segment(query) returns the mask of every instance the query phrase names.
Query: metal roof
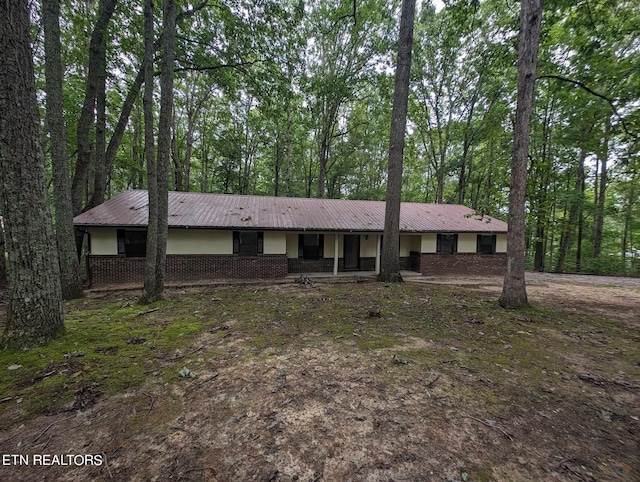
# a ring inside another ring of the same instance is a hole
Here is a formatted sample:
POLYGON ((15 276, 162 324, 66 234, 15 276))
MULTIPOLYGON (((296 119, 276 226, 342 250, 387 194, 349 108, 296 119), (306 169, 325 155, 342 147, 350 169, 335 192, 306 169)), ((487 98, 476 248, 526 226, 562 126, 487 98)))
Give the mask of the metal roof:
MULTIPOLYGON (((262 230, 384 232, 385 201, 376 201, 278 197, 176 192, 169 192, 169 227, 232 229, 258 229, 262 230)), ((506 233, 508 224, 495 218, 476 215, 472 209, 461 205, 413 203, 401 203, 400 232, 443 232, 506 233)), ((75 217, 74 224, 79 226, 116 227, 146 226, 148 221, 148 193, 142 190, 129 190, 106 202, 75 217)))

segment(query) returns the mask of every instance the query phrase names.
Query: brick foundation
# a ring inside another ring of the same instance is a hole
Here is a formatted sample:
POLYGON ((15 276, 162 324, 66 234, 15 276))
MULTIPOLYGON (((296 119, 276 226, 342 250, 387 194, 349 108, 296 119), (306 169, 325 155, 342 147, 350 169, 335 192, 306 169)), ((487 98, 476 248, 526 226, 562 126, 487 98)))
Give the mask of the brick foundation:
MULTIPOLYGON (((261 255, 254 257, 243 257, 232 255, 167 255, 167 264, 166 281, 192 281, 212 279, 238 278, 242 279, 263 278, 284 278, 287 274, 287 264, 286 255, 261 255)), ((91 285, 96 286, 111 284, 144 283, 144 258, 128 258, 120 256, 89 256, 89 265, 91 285)))
MULTIPOLYGON (((290 258, 287 260, 289 273, 316 273, 333 272, 334 260, 333 258, 325 258, 318 260, 306 260, 299 258, 290 258)), ((375 271, 375 257, 361 257, 359 271, 375 271)), ((345 271, 343 258, 338 258, 338 271, 341 272, 345 271)))
MULTIPOLYGON (((316 260, 306 260, 299 258, 287 258, 288 272, 291 273, 296 273, 333 272, 334 258, 324 258, 316 260)), ((343 271, 344 262, 342 258, 339 258, 338 263, 338 270, 343 271)))
POLYGON ((446 255, 426 253, 420 255, 420 273, 427 276, 452 274, 457 275, 505 275, 507 266, 507 253, 501 253, 487 255, 472 253, 458 253, 451 255, 446 255))
MULTIPOLYGON (((319 260, 287 259, 286 255, 261 255, 254 257, 242 257, 235 255, 167 255, 167 281, 194 281, 210 279, 223 279, 284 278, 290 273, 333 272, 333 258, 324 258, 319 260)), ((415 271, 427 276, 451 274, 458 275, 505 275, 508 256, 504 253, 490 255, 484 255, 473 253, 460 253, 449 255, 411 252, 410 257, 400 257, 400 269, 415 271)), ((128 258, 121 256, 88 256, 91 286, 100 286, 110 284, 142 284, 144 280, 144 258, 128 258)), ((375 271, 375 258, 360 258, 360 271, 375 271)), ((344 271, 343 259, 339 258, 338 268, 340 272, 344 271)))

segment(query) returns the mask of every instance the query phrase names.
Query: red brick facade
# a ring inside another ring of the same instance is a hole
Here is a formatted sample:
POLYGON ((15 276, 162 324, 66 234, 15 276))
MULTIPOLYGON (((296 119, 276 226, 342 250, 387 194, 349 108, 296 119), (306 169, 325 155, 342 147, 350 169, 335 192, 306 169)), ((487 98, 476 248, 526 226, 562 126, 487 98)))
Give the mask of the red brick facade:
MULTIPOLYGON (((243 257, 235 255, 167 255, 167 281, 194 281, 212 279, 227 279, 284 278, 290 273, 333 272, 333 258, 324 258, 320 260, 287 259, 286 255, 261 255, 253 257, 243 257)), ((412 270, 428 276, 449 274, 492 275, 505 275, 508 256, 504 253, 489 255, 473 253, 460 253, 449 255, 411 252, 411 256, 400 258, 400 267, 404 270, 412 270)), ((142 284, 144 279, 144 258, 129 258, 122 256, 89 255, 89 265, 91 286, 101 286, 109 284, 142 284)), ((360 258, 360 271, 375 271, 375 258, 360 258)), ((338 271, 344 271, 343 259, 339 258, 338 271)))
MULTIPOLYGON (((242 279, 263 278, 284 278, 287 274, 287 262, 286 255, 261 255, 254 257, 242 257, 235 255, 167 255, 167 281, 194 281, 210 279, 238 278, 242 279)), ((144 283, 144 258, 129 258, 122 256, 111 256, 98 255, 89 257, 89 265, 91 286, 111 284, 144 283)))
POLYGON ((422 274, 427 276, 448 274, 461 275, 505 275, 507 266, 507 253, 499 253, 487 255, 475 253, 458 253, 451 255, 445 255, 433 253, 422 253, 420 256, 420 263, 419 270, 422 274))

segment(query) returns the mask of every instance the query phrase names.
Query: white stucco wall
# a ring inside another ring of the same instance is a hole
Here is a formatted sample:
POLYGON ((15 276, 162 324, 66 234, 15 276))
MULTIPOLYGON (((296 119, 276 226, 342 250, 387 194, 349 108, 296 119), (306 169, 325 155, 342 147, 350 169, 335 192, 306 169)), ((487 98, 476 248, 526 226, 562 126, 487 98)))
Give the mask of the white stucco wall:
POLYGON ((507 235, 505 234, 497 234, 496 237, 496 252, 499 253, 506 253, 507 251, 507 235))
POLYGON ((420 252, 425 253, 435 253, 437 249, 437 234, 433 233, 430 233, 421 235, 421 247, 420 252))
POLYGON ((378 235, 374 234, 367 235, 360 235, 360 257, 375 257, 376 253, 377 239, 378 235))
POLYGON ((338 236, 339 240, 338 251, 339 257, 341 257, 343 252, 343 236, 334 234, 324 234, 324 258, 334 258, 334 248, 335 236, 338 236))
POLYGON ((176 228, 169 229, 167 241, 167 254, 233 254, 233 238, 232 231, 226 231, 206 229, 181 229, 176 228))
POLYGON ((400 257, 408 257, 411 251, 417 252, 421 252, 422 239, 422 235, 400 235, 400 257))
POLYGON ((89 234, 91 238, 91 255, 117 255, 117 228, 89 228, 89 234))
POLYGON ((299 240, 298 233, 286 233, 286 253, 288 258, 298 258, 299 240))
POLYGON ((277 231, 264 231, 264 239, 263 254, 287 254, 287 236, 285 232, 277 231))
POLYGON ((477 252, 477 233, 458 233, 458 242, 457 253, 473 253, 477 252))

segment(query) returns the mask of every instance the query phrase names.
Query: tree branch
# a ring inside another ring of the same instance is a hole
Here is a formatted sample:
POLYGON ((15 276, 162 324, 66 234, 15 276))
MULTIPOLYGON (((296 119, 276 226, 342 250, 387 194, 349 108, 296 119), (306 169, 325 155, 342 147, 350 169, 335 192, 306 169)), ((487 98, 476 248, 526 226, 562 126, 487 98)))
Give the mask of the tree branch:
POLYGON ((357 24, 356 7, 356 0, 353 0, 352 5, 352 13, 346 14, 341 16, 333 22, 333 25, 326 31, 321 33, 325 35, 330 34, 343 19, 353 18, 353 24, 354 28, 357 24))
POLYGON ((243 67, 270 61, 267 59, 261 59, 254 61, 240 62, 228 64, 221 64, 209 66, 199 66, 195 65, 183 67, 176 67, 173 72, 196 71, 211 71, 220 69, 225 68, 236 68, 240 70, 244 71, 243 67))
POLYGON ((612 100, 606 96, 597 92, 586 85, 579 81, 558 75, 549 74, 547 75, 542 75, 537 77, 537 79, 553 79, 558 80, 572 84, 581 88, 592 95, 603 100, 608 103, 616 117, 617 117, 625 133, 631 137, 637 137, 629 131, 625 122, 612 100))
POLYGON ((183 11, 177 14, 176 18, 176 22, 178 23, 185 18, 193 15, 200 10, 204 8, 208 5, 208 1, 204 0, 193 8, 192 9, 183 11))

